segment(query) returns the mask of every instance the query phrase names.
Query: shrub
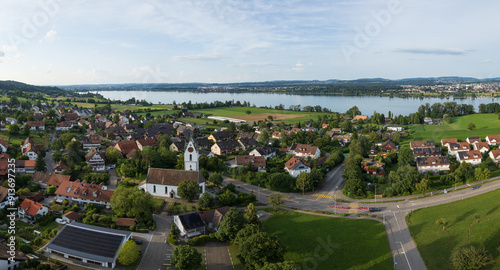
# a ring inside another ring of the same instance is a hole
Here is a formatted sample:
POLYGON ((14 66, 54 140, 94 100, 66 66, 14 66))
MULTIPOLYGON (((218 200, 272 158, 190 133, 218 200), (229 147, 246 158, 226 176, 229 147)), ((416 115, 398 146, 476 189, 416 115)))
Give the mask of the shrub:
POLYGON ((482 268, 488 264, 491 259, 484 247, 476 248, 473 245, 468 247, 463 247, 455 249, 452 253, 451 257, 451 261, 453 265, 454 269, 464 270, 473 269, 478 269, 482 268))

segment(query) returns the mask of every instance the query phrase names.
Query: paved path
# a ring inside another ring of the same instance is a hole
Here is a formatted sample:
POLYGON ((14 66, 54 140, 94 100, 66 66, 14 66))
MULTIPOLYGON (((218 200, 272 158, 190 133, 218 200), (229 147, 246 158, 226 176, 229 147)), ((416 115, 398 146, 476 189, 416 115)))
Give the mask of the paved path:
POLYGON ((156 228, 153 234, 151 234, 145 251, 140 263, 137 268, 139 270, 155 270, 166 269, 167 266, 169 266, 172 252, 172 249, 170 245, 165 243, 169 233, 171 224, 173 221, 173 217, 165 215, 153 215, 154 219, 156 223, 156 228))
POLYGON ((233 268, 231 259, 229 253, 227 243, 215 242, 207 242, 205 246, 207 270, 232 270, 233 268))
POLYGON ((109 176, 109 182, 108 189, 111 190, 116 190, 116 189, 118 186, 118 177, 116 172, 116 168, 115 168, 108 170, 109 176))
MULTIPOLYGON (((314 193, 307 193, 304 195, 296 193, 284 193, 288 197, 284 206, 296 209, 313 210, 317 210, 329 212, 348 213, 369 213, 368 210, 360 210, 356 209, 344 210, 335 210, 329 206, 348 206, 352 208, 357 206, 378 207, 384 211, 375 213, 383 218, 391 251, 395 265, 395 269, 405 269, 414 270, 427 269, 423 260, 410 234, 405 218, 410 211, 421 208, 443 204, 475 196, 489 192, 500 187, 500 181, 491 181, 500 179, 500 178, 490 179, 490 181, 483 184, 479 189, 472 190, 470 184, 458 186, 456 191, 449 189, 450 193, 437 192, 439 195, 428 193, 425 198, 416 199, 422 195, 418 195, 393 198, 377 199, 377 203, 372 200, 362 199, 358 200, 345 197, 341 194, 342 183, 342 179, 341 175, 343 170, 340 165, 329 172, 324 182, 318 191, 314 193), (350 203, 341 203, 333 201, 336 193, 337 198, 342 198, 350 203), (399 200, 396 202, 385 202, 383 201, 390 201, 399 200)), ((223 184, 233 183, 238 189, 243 192, 256 194, 259 202, 266 203, 268 194, 274 193, 274 191, 248 184, 235 179, 225 178, 223 184)))

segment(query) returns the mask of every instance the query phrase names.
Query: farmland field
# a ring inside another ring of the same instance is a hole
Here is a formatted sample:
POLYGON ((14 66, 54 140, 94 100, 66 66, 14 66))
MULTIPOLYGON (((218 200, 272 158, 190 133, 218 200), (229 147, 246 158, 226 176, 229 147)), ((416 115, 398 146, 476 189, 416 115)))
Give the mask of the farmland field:
POLYGON ((190 112, 198 112, 202 113, 207 116, 218 116, 234 118, 245 120, 250 122, 267 119, 267 115, 272 115, 276 122, 283 121, 287 123, 297 123, 300 121, 304 121, 312 119, 316 120, 317 116, 325 114, 327 113, 307 112, 297 111, 277 110, 264 108, 242 107, 224 107, 222 108, 211 108, 195 110, 190 110, 190 112), (247 111, 250 111, 250 114, 247 114, 247 111))

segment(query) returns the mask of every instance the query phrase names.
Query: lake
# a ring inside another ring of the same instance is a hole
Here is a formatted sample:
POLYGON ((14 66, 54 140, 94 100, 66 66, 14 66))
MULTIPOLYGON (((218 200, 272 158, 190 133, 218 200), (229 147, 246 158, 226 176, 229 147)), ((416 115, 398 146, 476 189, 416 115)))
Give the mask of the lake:
POLYGON ((459 104, 473 104, 477 111, 479 104, 484 103, 499 102, 490 98, 463 99, 417 98, 396 98, 373 96, 331 96, 309 95, 297 95, 262 93, 201 93, 172 91, 166 92, 138 91, 96 91, 101 95, 112 100, 119 100, 124 101, 134 97, 140 100, 144 100, 154 103, 171 104, 175 101, 178 104, 185 102, 200 103, 208 102, 233 100, 242 102, 246 101, 253 105, 260 106, 269 106, 274 107, 278 105, 283 104, 287 110, 292 105, 311 106, 319 105, 336 112, 344 112, 353 106, 357 106, 363 114, 371 115, 375 111, 387 115, 389 111, 396 115, 406 115, 416 112, 420 105, 446 102, 453 101, 459 104))

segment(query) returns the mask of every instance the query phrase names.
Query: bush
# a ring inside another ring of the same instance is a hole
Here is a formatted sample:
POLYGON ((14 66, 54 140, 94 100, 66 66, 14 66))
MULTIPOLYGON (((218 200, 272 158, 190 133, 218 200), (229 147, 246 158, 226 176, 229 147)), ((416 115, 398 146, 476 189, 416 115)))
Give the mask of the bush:
POLYGON ((168 242, 173 245, 178 245, 178 243, 176 235, 170 234, 168 238, 168 242))
POLYGON ((473 245, 468 247, 464 247, 455 249, 452 253, 451 257, 451 261, 454 269, 461 270, 478 269, 482 268, 488 264, 491 259, 484 247, 476 248, 473 245))
POLYGON ((200 245, 205 243, 206 242, 211 240, 209 236, 207 235, 200 235, 202 236, 194 237, 186 241, 186 244, 191 245, 200 245))

